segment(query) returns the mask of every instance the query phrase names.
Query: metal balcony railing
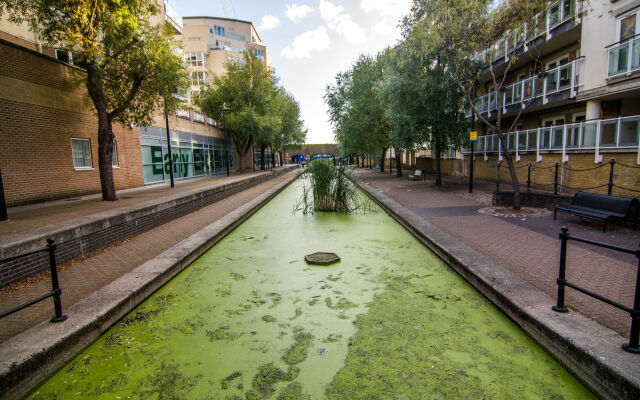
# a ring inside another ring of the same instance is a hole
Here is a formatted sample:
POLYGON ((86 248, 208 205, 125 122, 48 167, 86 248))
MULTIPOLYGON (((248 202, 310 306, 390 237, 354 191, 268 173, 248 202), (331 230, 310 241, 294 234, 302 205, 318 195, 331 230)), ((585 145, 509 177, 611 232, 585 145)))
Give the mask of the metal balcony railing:
POLYGON ((165 0, 164 3, 165 15, 165 19, 181 34, 183 30, 183 21, 182 17, 176 10, 169 2, 165 0))
MULTIPOLYGON (((503 88, 502 93, 502 99, 503 113, 507 113, 507 107, 520 104, 523 108, 541 96, 543 105, 550 101, 549 96, 566 90, 570 90, 569 98, 576 97, 579 88, 581 85, 580 74, 583 58, 581 58, 547 71, 537 76, 524 79, 503 88)), ((480 113, 487 113, 489 117, 497 111, 498 103, 497 91, 493 91, 476 99, 476 110, 480 113)), ((471 116, 471 109, 466 110, 467 117, 471 116)))
POLYGON ((517 29, 508 32, 488 48, 478 53, 475 58, 487 64, 506 57, 518 49, 523 47, 526 52, 531 42, 543 36, 547 39, 549 39, 553 30, 580 14, 582 5, 581 0, 560 0, 550 5, 545 11, 534 16, 528 21, 524 23, 517 29))
MULTIPOLYGON (((538 162, 542 160, 541 153, 551 151, 563 152, 562 162, 568 161, 568 154, 571 150, 586 149, 593 150, 595 154, 595 163, 602 162, 601 149, 626 149, 638 151, 637 163, 640 164, 640 115, 608 119, 590 120, 581 122, 510 132, 507 137, 508 149, 516 154, 516 161, 520 160, 520 153, 536 153, 538 162)), ((497 133, 478 137, 478 139, 474 144, 474 153, 487 155, 495 153, 502 159, 502 151, 497 133)), ((471 151, 468 147, 463 150, 464 154, 471 151)))
POLYGON ((608 78, 625 75, 629 75, 633 72, 640 69, 640 35, 635 35, 635 36, 610 46, 609 45, 608 52, 609 59, 608 74, 608 78))

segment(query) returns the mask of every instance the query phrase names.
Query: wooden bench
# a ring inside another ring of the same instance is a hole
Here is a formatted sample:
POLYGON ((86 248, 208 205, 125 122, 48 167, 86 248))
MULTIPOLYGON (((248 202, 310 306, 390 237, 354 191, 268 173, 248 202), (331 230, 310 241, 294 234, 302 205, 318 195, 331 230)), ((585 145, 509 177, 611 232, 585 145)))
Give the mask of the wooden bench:
POLYGON ((408 179, 414 181, 420 179, 421 177, 423 181, 425 178, 425 174, 424 176, 423 171, 418 169, 418 170, 415 171, 414 174, 410 174, 408 175, 408 179))
POLYGON ((565 206, 559 205, 554 208, 554 221, 558 211, 570 213, 577 216, 598 221, 603 222, 603 232, 606 232, 607 223, 609 219, 616 219, 632 221, 634 231, 638 225, 639 203, 638 199, 604 195, 579 191, 575 194, 570 206, 565 206))

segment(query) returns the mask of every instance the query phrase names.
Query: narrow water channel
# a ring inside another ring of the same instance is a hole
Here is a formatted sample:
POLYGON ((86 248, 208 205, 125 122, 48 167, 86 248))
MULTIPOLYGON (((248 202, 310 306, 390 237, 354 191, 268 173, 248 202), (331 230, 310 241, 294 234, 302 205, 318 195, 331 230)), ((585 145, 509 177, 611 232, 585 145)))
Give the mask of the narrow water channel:
POLYGON ((291 212, 302 189, 297 181, 108 331, 103 336, 29 396, 34 399, 267 399, 586 399, 594 396, 488 301, 382 210, 375 207, 371 213, 352 215, 326 214, 305 215, 291 212), (306 265, 304 255, 318 251, 337 252, 342 261, 327 267, 306 265))

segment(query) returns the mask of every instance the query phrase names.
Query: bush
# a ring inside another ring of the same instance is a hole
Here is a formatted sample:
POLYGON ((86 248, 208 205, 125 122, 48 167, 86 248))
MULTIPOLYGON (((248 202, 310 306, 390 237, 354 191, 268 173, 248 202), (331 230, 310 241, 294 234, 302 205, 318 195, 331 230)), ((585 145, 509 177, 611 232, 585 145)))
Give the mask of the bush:
POLYGON ((352 182, 351 178, 347 170, 342 167, 336 167, 332 163, 321 160, 314 160, 309 166, 302 177, 303 181, 303 194, 296 204, 295 211, 301 211, 305 214, 320 211, 347 213, 352 213, 359 210, 367 210, 371 208, 370 202, 360 194, 358 190, 352 182))

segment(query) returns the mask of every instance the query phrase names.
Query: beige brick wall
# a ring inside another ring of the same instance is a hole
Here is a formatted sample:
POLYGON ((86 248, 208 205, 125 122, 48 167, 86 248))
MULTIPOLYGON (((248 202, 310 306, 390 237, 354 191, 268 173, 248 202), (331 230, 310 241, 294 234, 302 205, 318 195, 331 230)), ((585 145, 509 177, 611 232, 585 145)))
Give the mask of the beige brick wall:
MULTIPOLYGON (((2 87, 0 97, 0 163, 7 204, 10 206, 99 192, 100 186, 97 165, 98 161, 97 120, 90 108, 82 87, 73 86, 73 75, 82 71, 20 48, 0 43, 0 83, 2 87), (74 170, 71 153, 71 138, 88 138, 91 143, 93 170, 74 170)), ((118 189, 143 185, 139 136, 138 128, 131 129, 125 125, 117 123, 113 126, 117 144, 119 168, 114 169, 114 180, 118 189)))

